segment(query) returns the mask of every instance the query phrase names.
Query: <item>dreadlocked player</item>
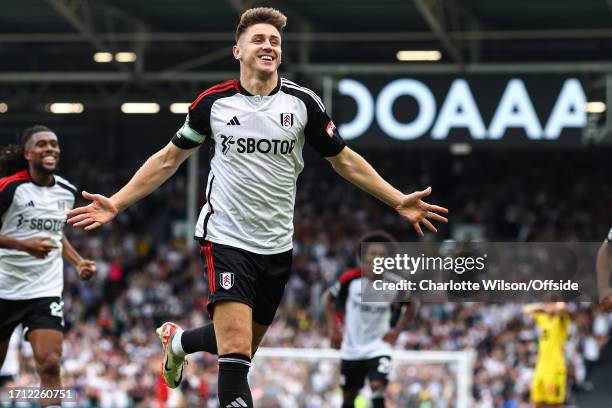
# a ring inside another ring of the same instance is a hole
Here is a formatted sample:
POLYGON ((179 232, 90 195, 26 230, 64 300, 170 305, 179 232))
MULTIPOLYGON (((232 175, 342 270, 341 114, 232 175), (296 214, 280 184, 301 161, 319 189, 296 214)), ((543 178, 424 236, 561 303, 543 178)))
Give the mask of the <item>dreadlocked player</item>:
MULTIPOLYGON (((56 174, 60 156, 60 149, 57 135, 45 126, 38 125, 25 130, 18 145, 11 145, 0 149, 0 233, 0 308, 2 315, 0 322, 0 367, 4 361, 12 332, 19 323, 23 325, 25 339, 31 343, 42 389, 56 390, 61 387, 60 368, 64 327, 62 294, 63 286, 63 259, 68 260, 76 269, 80 278, 85 280, 92 277, 96 270, 94 261, 83 259, 67 240, 63 233, 66 217, 65 212, 74 206, 77 190, 71 183, 56 174)), ((60 407, 61 398, 45 398, 40 401, 42 407, 60 407)), ((60 392, 52 395, 61 397, 60 392)))

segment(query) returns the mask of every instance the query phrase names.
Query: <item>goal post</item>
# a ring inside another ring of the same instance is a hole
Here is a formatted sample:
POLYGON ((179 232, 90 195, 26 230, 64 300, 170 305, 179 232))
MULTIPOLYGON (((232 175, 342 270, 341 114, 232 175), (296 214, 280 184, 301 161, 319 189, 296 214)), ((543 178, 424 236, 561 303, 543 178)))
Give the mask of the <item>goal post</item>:
MULTIPOLYGON (((421 367, 427 365, 446 365, 444 370, 454 378, 455 394, 455 400, 453 406, 457 408, 468 408, 471 404, 471 393, 475 356, 475 352, 471 350, 455 351, 422 351, 400 350, 392 352, 392 360, 396 375, 398 371, 404 370, 412 364, 421 367)), ((304 363, 314 365, 321 361, 333 362, 337 367, 335 374, 339 379, 339 364, 341 357, 339 350, 327 349, 300 348, 261 348, 257 351, 252 371, 253 375, 251 380, 256 382, 259 375, 263 376, 276 374, 280 379, 289 380, 289 374, 301 375, 299 374, 309 375, 314 372, 313 368, 301 370, 299 365, 304 363), (257 374, 258 367, 263 365, 261 374, 257 374), (287 370, 285 375, 282 370, 287 370)), ((303 383, 312 380, 309 378, 302 378, 303 383)), ((328 401, 323 406, 331 406, 328 401)), ((268 384, 261 387, 271 386, 268 384)))

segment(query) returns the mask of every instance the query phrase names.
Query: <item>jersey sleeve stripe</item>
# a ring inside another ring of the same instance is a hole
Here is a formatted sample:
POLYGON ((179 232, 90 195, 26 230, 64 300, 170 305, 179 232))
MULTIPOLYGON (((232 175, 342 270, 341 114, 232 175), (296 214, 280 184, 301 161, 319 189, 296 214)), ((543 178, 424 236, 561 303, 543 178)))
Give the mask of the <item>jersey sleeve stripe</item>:
POLYGON ((69 191, 73 194, 75 201, 76 201, 78 193, 77 189, 76 188, 65 183, 60 181, 57 181, 57 185, 69 191))
POLYGON ((324 105, 320 99, 315 93, 311 91, 306 88, 285 84, 284 86, 288 88, 295 89, 303 92, 309 95, 315 102, 321 110, 323 113, 325 110, 324 105))
POLYGON ((283 84, 285 86, 300 90, 309 94, 319 105, 323 106, 323 103, 319 96, 313 91, 310 89, 299 85, 291 81, 285 80, 284 79, 283 84))
POLYGON ((235 89, 238 94, 239 90, 237 80, 232 80, 224 83, 219 84, 209 88, 202 92, 190 106, 189 109, 192 110, 197 106, 202 99, 208 95, 227 91, 231 89, 235 89))
POLYGON ((1 192, 9 185, 14 182, 21 181, 30 181, 30 178, 28 173, 27 170, 22 170, 24 171, 19 172, 7 177, 0 179, 0 192, 1 192))
POLYGON ((231 85, 237 80, 229 80, 212 86, 204 90, 202 93, 207 93, 213 91, 213 90, 225 87, 229 85, 231 85))
POLYGON ((206 91, 198 96, 198 98, 191 104, 189 109, 191 110, 195 109, 201 100, 205 97, 212 94, 225 92, 229 90, 234 88, 235 87, 231 85, 227 85, 229 86, 214 89, 212 90, 206 91))
POLYGON ((316 93, 308 88, 303 87, 293 82, 283 78, 281 83, 289 88, 300 90, 306 93, 312 97, 323 112, 324 111, 326 110, 322 101, 316 93))
POLYGON ((344 272, 339 278, 339 281, 344 284, 348 282, 353 279, 358 278, 362 276, 362 271, 359 269, 355 269, 344 272))

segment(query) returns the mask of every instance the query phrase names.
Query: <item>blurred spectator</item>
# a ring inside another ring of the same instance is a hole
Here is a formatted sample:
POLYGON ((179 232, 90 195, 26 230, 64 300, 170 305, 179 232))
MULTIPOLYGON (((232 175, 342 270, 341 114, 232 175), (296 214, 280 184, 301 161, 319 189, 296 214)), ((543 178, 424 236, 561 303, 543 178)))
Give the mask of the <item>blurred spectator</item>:
MULTIPOLYGON (((69 229, 68 236, 83 256, 97 260, 99 274, 90 282, 80 282, 73 270, 67 270, 64 296, 66 318, 70 328, 64 344, 63 376, 65 386, 78 390, 78 406, 121 407, 125 406, 162 407, 201 406, 201 400, 216 408, 216 358, 201 353, 190 358, 182 387, 169 391, 159 379, 161 347, 153 329, 169 319, 189 328, 206 324, 207 289, 198 253, 185 248, 183 236, 174 235, 185 216, 185 176, 178 175, 151 196, 119 216, 116 221, 95 234, 69 229)), ((487 240, 532 241, 600 241, 610 227, 600 222, 607 217, 612 196, 612 175, 600 170, 607 152, 491 152, 459 157, 440 152, 370 152, 366 156, 387 179, 408 192, 433 184, 435 201, 451 209, 450 224, 434 239, 446 239, 458 224, 477 226, 487 240), (559 166, 570 161, 574 166, 559 166)), ((393 211, 336 177, 323 165, 307 167, 300 179, 296 201, 293 273, 277 318, 265 338, 263 346, 320 348, 328 346, 320 302, 321 292, 352 262, 355 238, 373 228, 383 228, 404 241, 416 240, 414 232, 393 211)), ((473 350, 477 352, 472 393, 477 407, 521 407, 526 403, 537 350, 535 327, 520 314, 520 305, 497 305, 449 303, 423 306, 397 343, 399 350, 473 350)), ((256 358, 251 377, 253 397, 261 407, 336 407, 340 402, 338 361, 304 361, 256 358)), ((389 389, 390 406, 422 408, 452 407, 457 392, 452 365, 397 363, 389 389)), ((569 373, 574 386, 586 386, 590 367, 596 364, 609 335, 611 316, 588 304, 570 304, 573 325, 566 349, 569 373)), ((137 158, 128 165, 92 160, 75 160, 67 168, 69 178, 78 181, 83 189, 111 194, 132 175, 137 158)), ((36 380, 31 354, 25 343, 20 371, 11 385, 34 385, 36 380)))

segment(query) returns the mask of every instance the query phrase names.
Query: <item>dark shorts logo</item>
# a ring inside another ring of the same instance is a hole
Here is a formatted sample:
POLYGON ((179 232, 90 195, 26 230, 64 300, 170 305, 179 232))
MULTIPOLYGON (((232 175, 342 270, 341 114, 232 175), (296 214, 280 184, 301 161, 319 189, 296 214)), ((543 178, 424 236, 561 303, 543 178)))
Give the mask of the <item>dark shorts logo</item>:
POLYGON ((220 280, 221 280, 220 284, 223 289, 228 290, 234 285, 234 273, 228 272, 224 272, 220 274, 220 280))
POLYGON ((290 128, 293 126, 294 118, 294 114, 292 113, 281 113, 280 118, 281 125, 285 128, 290 128))

